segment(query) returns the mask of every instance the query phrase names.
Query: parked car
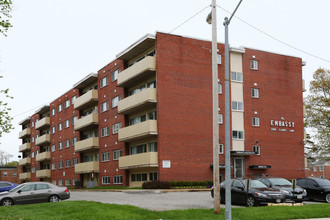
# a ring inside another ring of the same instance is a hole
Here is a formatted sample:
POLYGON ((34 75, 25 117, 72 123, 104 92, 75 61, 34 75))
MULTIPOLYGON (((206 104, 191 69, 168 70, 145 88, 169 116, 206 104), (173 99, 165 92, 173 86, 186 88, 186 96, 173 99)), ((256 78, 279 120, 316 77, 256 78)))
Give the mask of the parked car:
POLYGON ((326 179, 316 178, 302 178, 297 180, 297 185, 303 188, 307 191, 307 196, 306 198, 310 200, 324 200, 328 203, 330 203, 330 180, 326 179))
POLYGON ((17 186, 17 184, 9 182, 4 181, 0 181, 0 192, 2 192, 9 191, 17 186))
POLYGON ((292 187, 292 183, 286 179, 282 178, 260 178, 258 180, 265 184, 265 185, 270 188, 281 189, 284 194, 287 200, 291 200, 297 202, 302 202, 305 198, 307 194, 306 192, 307 191, 297 185, 294 190, 292 187))
POLYGON ((61 200, 70 199, 70 192, 67 187, 59 187, 55 185, 51 184, 47 182, 30 182, 28 183, 24 183, 16 187, 8 192, 4 192, 0 193, 0 205, 5 206, 11 206, 15 204, 27 204, 31 203, 50 202, 58 202, 61 200))
MULTIPOLYGON (((239 204, 249 206, 247 207, 262 205, 266 205, 269 203, 279 203, 285 201, 285 197, 282 191, 278 189, 269 188, 264 184, 258 180, 251 180, 251 186, 249 190, 247 188, 247 179, 231 179, 230 183, 226 180, 220 184, 220 202, 225 204, 225 188, 226 184, 231 184, 231 199, 233 204, 239 204)), ((211 195, 213 198, 213 187, 211 191, 211 195)))

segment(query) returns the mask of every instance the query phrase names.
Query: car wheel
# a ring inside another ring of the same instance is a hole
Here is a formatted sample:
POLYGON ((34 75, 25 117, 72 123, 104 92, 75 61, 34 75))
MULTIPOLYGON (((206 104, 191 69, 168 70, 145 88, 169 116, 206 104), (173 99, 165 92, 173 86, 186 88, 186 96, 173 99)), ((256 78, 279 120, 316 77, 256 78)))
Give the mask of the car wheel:
POLYGON ((330 203, 330 193, 328 193, 327 195, 326 193, 325 199, 327 203, 330 203))
POLYGON ((1 205, 4 206, 12 206, 13 204, 13 200, 9 198, 6 198, 2 200, 1 205))
POLYGON ((247 207, 250 207, 255 206, 255 200, 253 196, 248 196, 246 203, 247 207))
POLYGON ((50 195, 49 202, 59 202, 60 200, 60 198, 56 195, 52 195, 51 197, 50 195))

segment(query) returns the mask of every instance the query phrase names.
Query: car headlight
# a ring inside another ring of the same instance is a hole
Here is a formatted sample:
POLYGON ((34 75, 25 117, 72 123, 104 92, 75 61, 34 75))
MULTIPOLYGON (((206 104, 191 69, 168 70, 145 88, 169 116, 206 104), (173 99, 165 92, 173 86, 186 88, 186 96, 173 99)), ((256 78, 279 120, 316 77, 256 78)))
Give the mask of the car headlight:
POLYGON ((286 190, 282 190, 283 194, 288 195, 289 195, 291 194, 292 193, 286 190))
POLYGON ((303 195, 307 195, 307 192, 304 188, 303 193, 303 195))
POLYGON ((260 192, 255 192, 255 193, 258 197, 262 197, 267 198, 268 197, 267 194, 259 193, 260 192))

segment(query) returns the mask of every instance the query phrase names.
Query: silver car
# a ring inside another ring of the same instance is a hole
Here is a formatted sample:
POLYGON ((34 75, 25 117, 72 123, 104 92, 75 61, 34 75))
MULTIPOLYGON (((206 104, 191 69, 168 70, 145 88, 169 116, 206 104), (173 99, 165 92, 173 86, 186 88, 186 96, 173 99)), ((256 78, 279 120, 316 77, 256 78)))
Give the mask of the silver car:
POLYGON ((61 200, 70 199, 70 192, 67 187, 59 187, 55 185, 51 184, 47 182, 30 182, 28 183, 24 183, 16 187, 8 192, 4 192, 0 193, 0 205, 5 206, 11 206, 15 204, 28 204, 32 203, 51 202, 58 202, 61 200))

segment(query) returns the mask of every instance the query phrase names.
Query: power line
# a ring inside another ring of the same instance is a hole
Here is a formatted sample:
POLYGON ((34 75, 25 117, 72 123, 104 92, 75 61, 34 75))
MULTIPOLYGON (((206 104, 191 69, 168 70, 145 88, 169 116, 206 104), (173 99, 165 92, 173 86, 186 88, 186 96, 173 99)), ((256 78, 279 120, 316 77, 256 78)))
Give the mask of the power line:
MULTIPOLYGON (((291 48, 296 50, 313 57, 323 61, 328 62, 330 63, 330 60, 328 60, 310 53, 306 51, 302 50, 283 41, 271 35, 252 25, 240 18, 236 16, 233 16, 236 18, 247 25, 263 34, 284 45, 291 48)), ((232 14, 229 11, 218 5, 216 6, 218 7, 229 14, 232 14)))

